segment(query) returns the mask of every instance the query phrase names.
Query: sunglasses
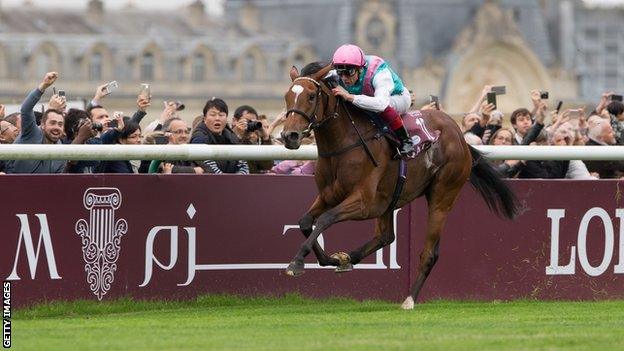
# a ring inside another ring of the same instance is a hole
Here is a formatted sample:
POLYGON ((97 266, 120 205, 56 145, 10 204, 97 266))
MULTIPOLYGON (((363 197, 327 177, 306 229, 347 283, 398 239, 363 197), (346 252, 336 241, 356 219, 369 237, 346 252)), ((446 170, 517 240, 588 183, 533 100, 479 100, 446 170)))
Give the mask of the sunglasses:
POLYGON ((357 71, 357 69, 353 67, 336 67, 336 71, 339 76, 343 76, 350 77, 354 76, 357 71))

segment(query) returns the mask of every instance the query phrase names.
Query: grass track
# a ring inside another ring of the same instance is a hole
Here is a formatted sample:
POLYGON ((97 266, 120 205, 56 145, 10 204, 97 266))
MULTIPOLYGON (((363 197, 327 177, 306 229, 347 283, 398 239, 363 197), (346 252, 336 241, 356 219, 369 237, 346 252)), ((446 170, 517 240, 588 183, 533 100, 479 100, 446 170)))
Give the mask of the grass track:
POLYGON ((373 301, 360 302, 344 299, 312 300, 292 295, 280 298, 244 298, 228 296, 204 296, 189 302, 145 302, 126 299, 103 303, 83 301, 43 305, 28 309, 14 311, 13 326, 13 349, 18 350, 384 350, 624 350, 624 301, 582 302, 556 302, 522 301, 500 303, 435 301, 417 305, 413 311, 402 311, 396 303, 373 301))

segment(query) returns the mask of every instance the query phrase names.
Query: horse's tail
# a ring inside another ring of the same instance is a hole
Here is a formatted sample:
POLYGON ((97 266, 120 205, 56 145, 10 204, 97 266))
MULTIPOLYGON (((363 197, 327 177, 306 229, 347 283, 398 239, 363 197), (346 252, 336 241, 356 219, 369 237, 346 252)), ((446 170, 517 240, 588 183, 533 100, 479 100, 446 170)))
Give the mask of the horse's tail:
POLYGON ((485 159, 480 152, 473 147, 469 146, 473 160, 473 164, 470 176, 470 182, 478 191, 490 209, 497 215, 512 219, 517 215, 520 207, 520 203, 514 193, 502 179, 501 175, 488 160, 485 159))

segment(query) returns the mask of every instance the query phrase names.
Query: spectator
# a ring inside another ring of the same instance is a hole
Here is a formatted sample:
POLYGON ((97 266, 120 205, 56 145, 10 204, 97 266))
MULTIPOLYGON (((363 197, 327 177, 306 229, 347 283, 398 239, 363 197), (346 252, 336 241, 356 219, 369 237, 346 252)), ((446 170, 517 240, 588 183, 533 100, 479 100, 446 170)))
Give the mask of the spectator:
POLYGON ((479 123, 481 118, 480 117, 477 113, 467 113, 462 117, 461 128, 462 132, 467 132, 471 130, 473 126, 479 123))
MULTIPOLYGON (((113 116, 117 122, 117 127, 110 129, 102 135, 102 143, 107 144, 138 145, 141 143, 141 129, 139 124, 130 120, 126 124, 122 114, 118 113, 113 116)), ((101 161, 96 172, 101 173, 128 173, 130 174, 139 173, 139 170, 141 161, 101 161)))
MULTIPOLYGON (((233 130, 242 143, 240 144, 255 145, 272 145, 273 142, 269 133, 268 134, 269 124, 268 126, 265 116, 264 125, 259 119, 256 111, 253 107, 246 105, 238 106, 233 115, 233 130)), ((250 173, 265 173, 271 170, 274 164, 273 161, 247 161, 250 173)))
POLYGON ((18 134, 21 129, 21 115, 19 112, 15 112, 15 113, 10 114, 4 118, 4 121, 8 122, 15 126, 17 128, 18 132, 18 134))
MULTIPOLYGON (((616 144, 616 140, 614 132, 609 121, 603 119, 592 123, 591 122, 588 132, 588 142, 585 144, 589 146, 603 145, 603 146, 616 144)), ((600 178, 621 178, 624 174, 624 161, 616 160, 618 161, 585 161, 587 167, 590 172, 598 173, 600 178)))
MULTIPOLYGON (((227 127, 228 105, 221 99, 217 98, 213 98, 207 101, 203 109, 204 118, 203 123, 198 124, 191 137, 191 143, 200 144, 239 144, 240 142, 234 132, 227 127)), ((249 174, 249 169, 247 162, 243 160, 205 160, 204 164, 211 173, 219 174, 226 173, 249 174)))
POLYGON ((17 137, 19 132, 18 128, 9 122, 5 120, 1 120, 0 123, 0 144, 12 144, 15 140, 17 137))
POLYGON ((180 118, 177 112, 179 109, 179 103, 172 101, 168 102, 165 102, 165 106, 158 120, 156 120, 149 124, 145 129, 146 133, 149 133, 155 131, 162 131, 165 123, 170 120, 176 118, 180 118))
MULTIPOLYGON (((159 161, 152 161, 150 167, 150 174, 159 171, 166 174, 177 173, 203 174, 207 171, 204 169, 205 165, 196 161, 167 161, 159 168, 159 161)), ((162 126, 162 130, 168 138, 168 145, 178 145, 187 144, 189 141, 189 131, 188 126, 185 121, 177 117, 167 120, 162 126)))
POLYGON ((513 111, 510 118, 511 123, 515 131, 515 140, 517 144, 523 144, 523 140, 526 135, 533 124, 531 117, 530 111, 525 108, 520 108, 513 111))
POLYGON ((616 144, 620 145, 624 145, 624 103, 617 101, 612 101, 607 105, 606 109, 609 115, 612 128, 614 132, 616 140, 616 144))
MULTIPOLYGON (((18 134, 18 129, 12 124, 4 120, 0 120, 0 144, 9 144, 13 143, 16 138, 18 134)), ((7 166, 7 161, 0 160, 0 174, 5 174, 7 166)))
MULTIPOLYGON (((505 177, 510 178, 516 177, 524 165, 524 161, 514 160, 495 160, 491 161, 497 166, 497 168, 505 177)), ((505 128, 501 128, 494 132, 494 133, 489 140, 489 145, 516 145, 516 141, 514 137, 514 133, 511 129, 505 128)))
MULTIPOLYGON (((63 133, 64 122, 64 118, 61 111, 50 109, 46 110, 42 116, 42 124, 41 129, 37 126, 33 109, 39 101, 47 88, 51 86, 58 78, 58 72, 48 72, 44 77, 42 81, 37 88, 30 92, 22 104, 21 109, 21 115, 22 117, 20 134, 15 141, 16 144, 60 144, 63 133)), ((7 169, 8 173, 62 173, 65 167, 66 161, 56 160, 16 160, 8 162, 7 169)))

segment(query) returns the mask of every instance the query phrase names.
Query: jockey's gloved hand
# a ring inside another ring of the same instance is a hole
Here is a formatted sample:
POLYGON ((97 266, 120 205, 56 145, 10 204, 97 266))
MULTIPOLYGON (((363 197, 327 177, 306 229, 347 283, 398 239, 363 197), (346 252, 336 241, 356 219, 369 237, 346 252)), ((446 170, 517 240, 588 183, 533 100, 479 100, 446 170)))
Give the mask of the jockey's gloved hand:
POLYGON ((322 80, 332 89, 340 85, 340 77, 334 72, 336 71, 332 71, 322 80))

